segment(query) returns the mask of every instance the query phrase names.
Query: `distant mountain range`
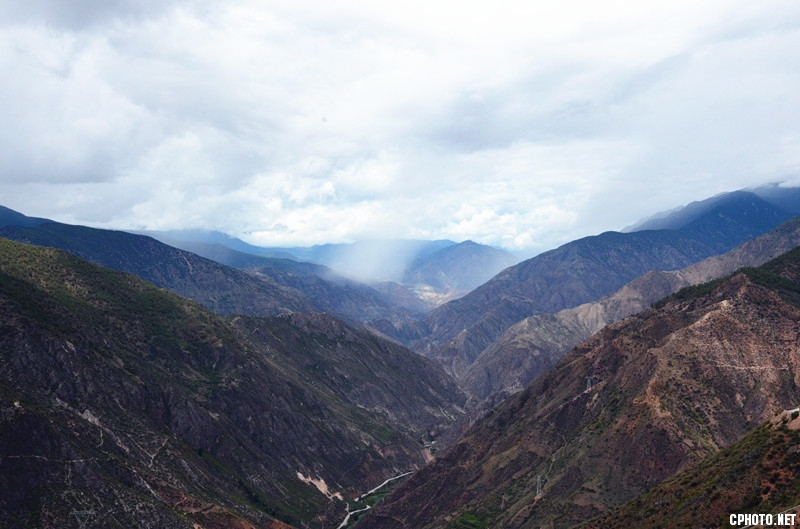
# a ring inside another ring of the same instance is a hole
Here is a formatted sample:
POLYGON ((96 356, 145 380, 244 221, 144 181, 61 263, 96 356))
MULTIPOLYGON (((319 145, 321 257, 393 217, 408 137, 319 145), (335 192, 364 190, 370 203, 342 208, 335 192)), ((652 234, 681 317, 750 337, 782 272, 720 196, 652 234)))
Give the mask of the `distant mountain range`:
POLYGON ((436 433, 459 416, 465 398, 452 381, 431 362, 403 348, 326 315, 291 314, 272 318, 238 317, 224 320, 194 303, 153 286, 132 275, 101 268, 62 251, 0 240, 0 471, 0 527, 73 527, 75 514, 91 516, 89 527, 272 528, 334 526, 346 516, 345 498, 354 498, 387 479, 425 464, 436 433))
MULTIPOLYGON (((628 233, 610 232, 577 240, 508 268, 465 296, 436 308, 422 319, 414 334, 405 329, 401 338, 415 350, 434 359, 448 371, 460 378, 483 352, 510 327, 528 317, 545 313, 554 313, 608 296, 632 280, 652 270, 678 270, 708 257, 727 251, 791 218, 790 213, 750 192, 733 192, 709 202, 679 229, 644 230, 628 233)), ((391 335, 391 329, 383 329, 386 334, 391 335)))
MULTIPOLYGON (((746 269, 724 279, 683 290, 648 310, 605 328, 561 359, 556 366, 473 426, 458 443, 401 485, 360 523, 359 529, 458 527, 506 528, 571 527, 626 502, 737 441, 779 411, 793 408, 800 400, 800 351, 797 346, 800 329, 800 250, 795 250, 757 269, 746 269)), ((749 511, 762 502, 771 485, 751 500, 729 497, 731 509, 749 511)), ((792 445, 785 441, 770 452, 783 459, 792 445)), ((737 483, 720 483, 721 492, 736 489, 737 483)), ((670 512, 661 511, 662 520, 670 520, 670 512)), ((779 470, 774 483, 785 478, 779 470)), ((706 484, 716 476, 705 474, 706 484)), ((754 490, 744 483, 740 490, 754 490)))
POLYGON ((479 355, 460 379, 461 386, 480 399, 494 401, 523 388, 548 369, 568 351, 606 326, 645 309, 661 299, 685 287, 702 283, 725 276, 740 268, 758 266, 800 245, 800 216, 762 235, 741 245, 725 254, 711 257, 678 271, 652 271, 632 281, 610 296, 556 313, 531 316, 512 326, 479 355))
POLYGON ((725 194, 641 222, 635 229, 583 238, 519 263, 508 253, 469 241, 378 241, 288 249, 260 248, 214 232, 172 232, 150 236, 61 224, 0 208, 0 504, 0 527, 64 526, 83 513, 108 528, 133 526, 296 529, 338 525, 349 512, 366 506, 357 496, 391 478, 420 469, 359 523, 359 528, 558 528, 588 522, 604 528, 613 518, 590 518, 619 508, 619 520, 650 519, 653 527, 679 519, 713 526, 714 521, 673 503, 686 501, 718 514, 727 509, 784 508, 794 470, 792 417, 752 429, 800 402, 800 249, 775 259, 800 243, 800 190, 771 187, 725 194), (759 501, 751 485, 731 487, 732 494, 705 494, 731 485, 691 471, 696 464, 761 481, 759 501), (649 511, 658 501, 672 503, 682 518, 653 518, 649 511), (735 472, 719 450, 754 454, 735 472), (786 448, 755 451, 752 436, 786 448), (684 494, 670 477, 690 483, 684 494))
POLYGON ((330 244, 307 247, 281 248, 264 248, 251 245, 218 232, 187 231, 141 232, 172 246, 183 249, 236 268, 248 268, 266 266, 264 258, 284 258, 323 265, 331 269, 329 274, 368 284, 389 295, 393 291, 386 284, 402 285, 407 292, 393 300, 408 307, 408 292, 415 298, 411 306, 421 307, 426 311, 442 303, 459 297, 483 283, 505 268, 519 262, 518 258, 506 251, 468 241, 457 243, 447 240, 430 241, 420 240, 369 240, 348 244, 330 244))

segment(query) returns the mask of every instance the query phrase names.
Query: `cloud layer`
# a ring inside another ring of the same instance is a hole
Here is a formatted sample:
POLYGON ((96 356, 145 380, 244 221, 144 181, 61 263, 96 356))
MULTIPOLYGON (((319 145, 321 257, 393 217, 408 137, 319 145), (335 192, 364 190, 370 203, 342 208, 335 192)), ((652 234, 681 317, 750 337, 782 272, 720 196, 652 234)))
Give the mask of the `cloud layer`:
POLYGON ((654 2, 457 2, 275 1, 189 2, 0 0, 0 203, 29 214, 103 227, 161 229, 200 227, 222 230, 263 245, 298 245, 382 237, 471 239, 523 251, 543 250, 576 237, 622 227, 654 212, 735 188, 798 178, 800 164, 800 3, 789 1, 744 2, 739 0, 654 2))

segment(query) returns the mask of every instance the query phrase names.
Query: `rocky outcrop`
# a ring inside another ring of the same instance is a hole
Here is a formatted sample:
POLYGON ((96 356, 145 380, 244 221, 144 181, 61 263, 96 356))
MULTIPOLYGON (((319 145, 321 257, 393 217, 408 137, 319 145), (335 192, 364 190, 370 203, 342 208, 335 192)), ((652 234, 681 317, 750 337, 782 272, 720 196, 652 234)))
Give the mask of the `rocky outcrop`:
POLYGON ((632 527, 651 529, 667 527, 716 527, 758 525, 771 526, 792 526, 797 524, 800 508, 798 501, 800 490, 800 419, 794 409, 783 411, 721 452, 705 459, 693 467, 668 479, 662 484, 622 507, 600 516, 585 525, 585 529, 626 529, 632 527), (765 523, 768 519, 752 518, 754 512, 770 516, 771 523, 765 523))

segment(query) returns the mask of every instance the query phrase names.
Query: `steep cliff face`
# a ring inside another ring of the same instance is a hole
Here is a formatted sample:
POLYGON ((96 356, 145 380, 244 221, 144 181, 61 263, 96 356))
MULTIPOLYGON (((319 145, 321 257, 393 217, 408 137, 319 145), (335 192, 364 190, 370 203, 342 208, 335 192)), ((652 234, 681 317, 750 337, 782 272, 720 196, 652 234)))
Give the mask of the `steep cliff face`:
POLYGON ((92 521, 105 527, 315 527, 337 523, 344 517, 345 501, 401 472, 423 465, 429 456, 423 442, 458 415, 464 399, 451 380, 426 359, 327 316, 296 316, 223 320, 194 303, 154 287, 133 276, 100 268, 63 252, 0 240, 0 490, 0 524, 4 527, 66 527, 75 523, 75 513, 91 513, 92 521))
POLYGON ((796 305, 800 288, 800 252, 795 251, 758 269, 752 269, 723 280, 682 291, 659 306, 614 324, 574 349, 549 372, 474 426, 460 442, 405 483, 364 521, 364 527, 456 527, 473 519, 478 527, 526 528, 543 526, 568 527, 625 502, 732 443, 765 420, 800 401, 800 312, 796 305))

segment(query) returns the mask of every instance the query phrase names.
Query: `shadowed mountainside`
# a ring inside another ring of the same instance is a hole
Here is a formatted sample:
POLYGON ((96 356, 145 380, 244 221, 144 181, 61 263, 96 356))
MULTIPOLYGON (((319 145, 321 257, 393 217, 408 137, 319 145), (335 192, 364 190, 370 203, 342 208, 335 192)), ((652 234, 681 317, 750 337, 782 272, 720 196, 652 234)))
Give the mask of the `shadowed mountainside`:
POLYGON ((0 236, 24 243, 60 248, 84 259, 106 267, 132 273, 154 284, 194 300, 219 314, 225 315, 234 313, 264 316, 293 312, 326 312, 356 323, 378 319, 398 325, 409 322, 429 308, 419 303, 403 303, 370 287, 338 276, 326 267, 284 259, 253 256, 225 248, 221 250, 234 263, 260 267, 246 272, 168 245, 146 236, 111 230, 104 230, 45 221, 31 225, 23 214, 9 220, 31 226, 8 225, 0 227, 0 236))
POLYGON ((51 222, 28 228, 13 226, 0 227, 0 236, 19 242, 63 249, 81 258, 108 268, 132 273, 147 281, 195 301, 222 315, 234 313, 261 315, 276 315, 281 313, 297 311, 312 312, 318 308, 306 301, 300 293, 292 289, 260 280, 242 271, 234 269, 185 251, 168 246, 149 237, 117 231, 97 229, 51 222))

